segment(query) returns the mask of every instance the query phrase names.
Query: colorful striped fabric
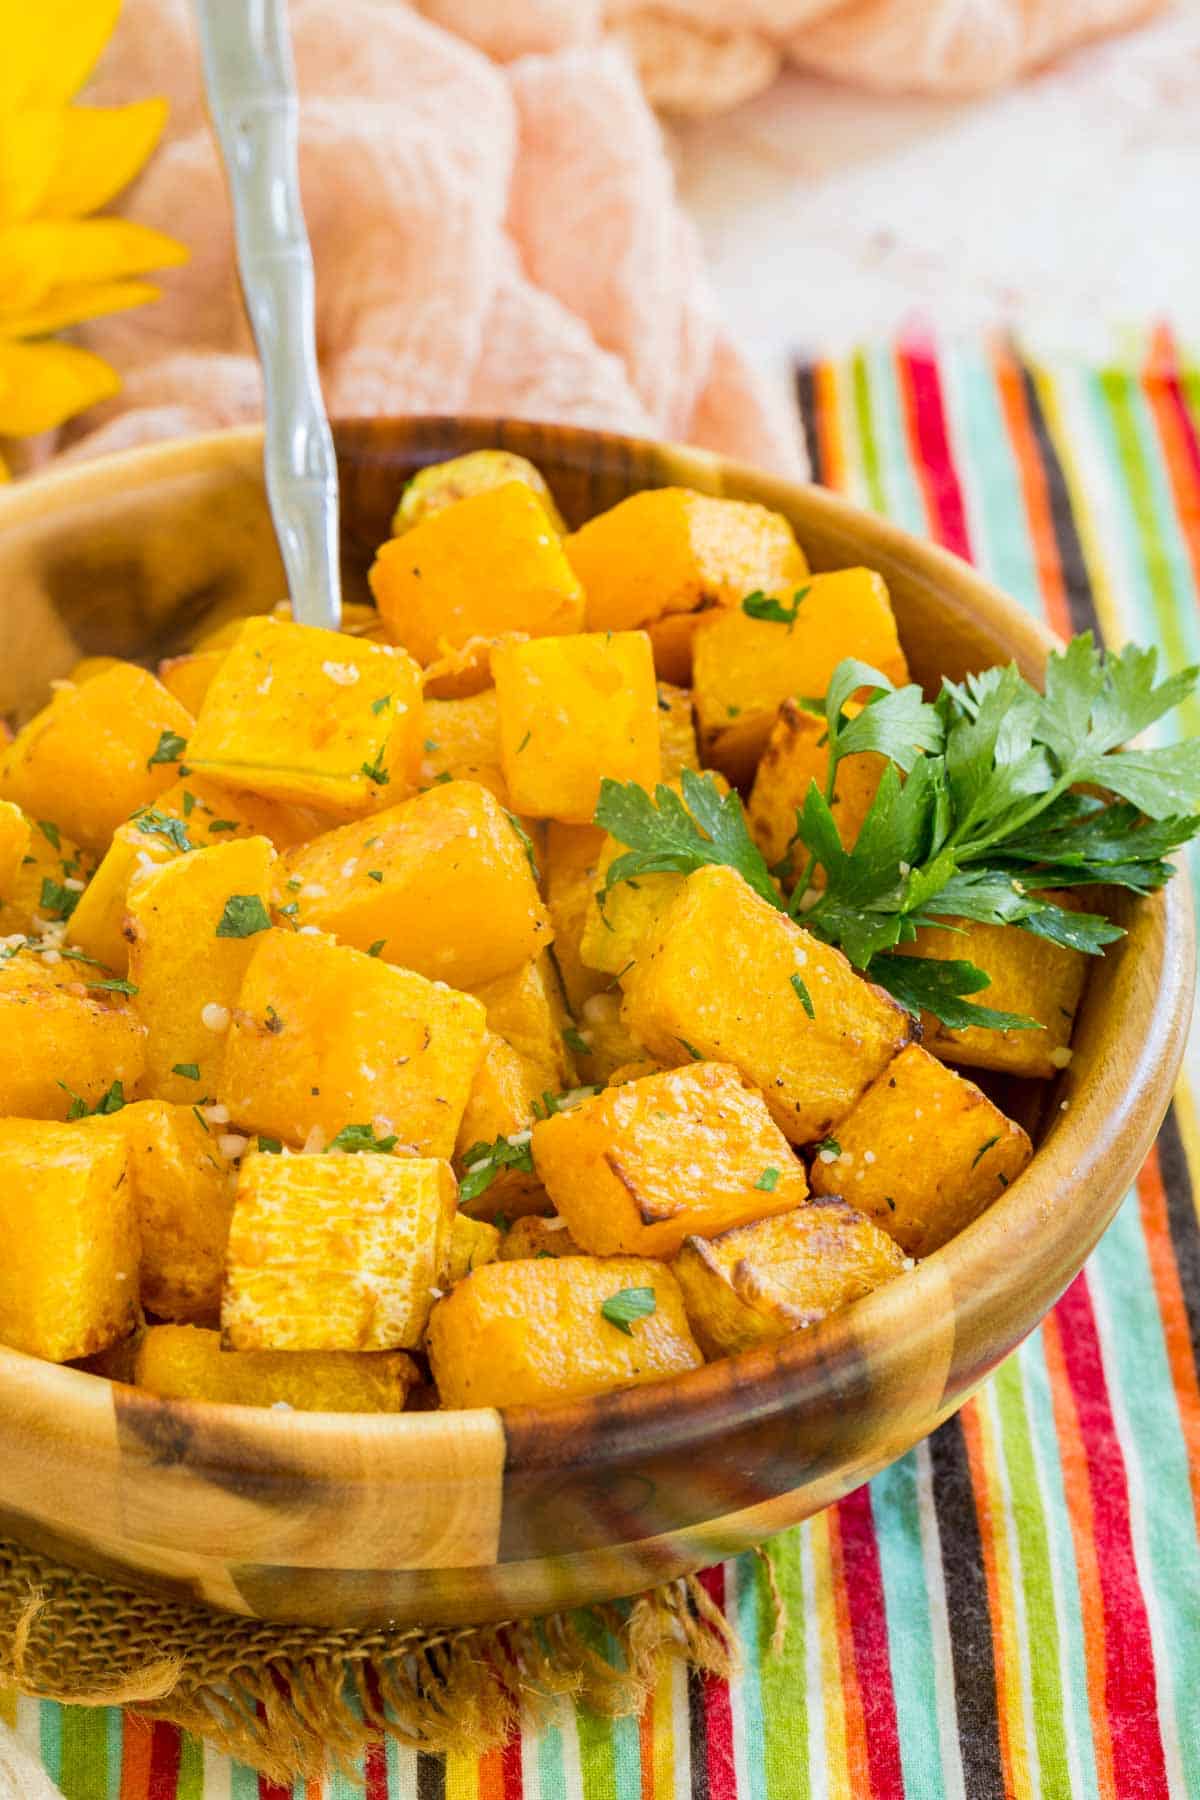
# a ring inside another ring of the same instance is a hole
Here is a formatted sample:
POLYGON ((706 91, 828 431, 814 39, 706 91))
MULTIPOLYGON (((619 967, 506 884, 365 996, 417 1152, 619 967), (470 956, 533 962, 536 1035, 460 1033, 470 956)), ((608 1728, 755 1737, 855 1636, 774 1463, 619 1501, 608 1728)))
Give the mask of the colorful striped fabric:
MULTIPOLYGON (((1200 1796, 1200 1239, 1191 1173, 1200 1167, 1194 1063, 1152 1158, 1100 1248, 1044 1326, 955 1420, 881 1476, 770 1549, 790 1620, 782 1655, 771 1655, 767 1573, 750 1555, 708 1572, 708 1589, 739 1621, 746 1673, 733 1683, 666 1675, 642 1717, 613 1724, 582 1716, 481 1759, 432 1759, 380 1747, 356 1779, 297 1786, 295 1800, 799 1800, 808 1795, 869 1800, 992 1800, 992 1796, 1200 1796)), ((1098 625, 1108 639, 1158 640, 1173 665, 1200 660, 1200 369, 1181 367, 1170 335, 1162 330, 1121 368, 1043 367, 1006 345, 942 350, 914 341, 804 368, 796 377, 803 424, 819 478, 965 556, 1063 633, 1098 625)), ((283 1792, 164 1726, 7 1698, 0 1707, 72 1800, 282 1800, 283 1792)))

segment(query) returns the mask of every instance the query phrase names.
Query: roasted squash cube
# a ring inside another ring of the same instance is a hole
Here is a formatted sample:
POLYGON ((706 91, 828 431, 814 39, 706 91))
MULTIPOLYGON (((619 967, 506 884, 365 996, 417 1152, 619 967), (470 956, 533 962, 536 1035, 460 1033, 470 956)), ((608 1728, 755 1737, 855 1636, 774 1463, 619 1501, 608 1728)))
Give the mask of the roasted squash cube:
POLYGON ((126 975, 129 963, 129 943, 126 927, 129 888, 135 876, 146 873, 182 854, 184 843, 191 843, 181 823, 151 809, 135 821, 120 825, 71 916, 70 935, 72 942, 118 976, 126 975), (143 828, 160 819, 166 832, 153 832, 143 828))
POLYGON ((701 751, 705 764, 717 767, 737 784, 747 786, 766 744, 779 706, 789 695, 822 699, 838 662, 851 655, 876 668, 899 685, 909 679, 884 580, 876 573, 859 568, 809 577, 792 623, 751 617, 740 606, 711 615, 697 629, 694 657, 694 702, 701 751))
POLYGON ((130 977, 137 990, 135 1005, 147 1031, 146 1065, 148 1090, 156 1097, 187 1105, 216 1094, 231 1012, 260 934, 269 928, 268 905, 275 852, 265 838, 249 838, 179 856, 135 876, 127 895, 127 929, 130 936, 130 977))
POLYGON ((219 1315, 224 1257, 233 1202, 234 1168, 221 1149, 223 1129, 197 1108, 151 1100, 127 1106, 113 1114, 89 1121, 89 1130, 113 1132, 124 1140, 141 1244, 140 1289, 143 1307, 160 1318, 182 1322, 215 1323, 219 1315))
POLYGON ((8 801, 0 801, 0 898, 10 900, 14 893, 22 865, 30 850, 31 824, 19 807, 8 801))
POLYGON ((133 1328, 137 1306, 138 1252, 137 1225, 126 1171, 127 1155, 122 1139, 68 1125, 4 1118, 0 1123, 0 1342, 56 1363, 89 1356, 117 1341, 133 1328))
POLYGON ((693 872, 657 924, 652 941, 627 978, 623 1016, 631 1031, 662 1061, 688 1056, 731 1063, 763 1093, 778 1124, 792 1143, 820 1140, 845 1117, 864 1089, 913 1035, 911 1016, 887 994, 859 977, 841 952, 820 942, 753 892, 740 875, 722 865, 693 872))
POLYGON ((551 929, 526 850, 509 816, 487 789, 467 780, 438 786, 364 820, 332 830, 289 854, 278 867, 275 903, 287 907, 295 926, 315 925, 343 942, 430 977, 469 987, 518 970, 550 942, 551 929))
POLYGON ((578 1037, 567 1017, 552 952, 546 953, 515 971, 473 988, 474 995, 485 1005, 488 1028, 504 1039, 532 1070, 537 1092, 558 1093, 576 1084, 576 1068, 570 1041, 578 1037))
POLYGON ((30 821, 30 836, 9 889, 0 894, 0 938, 22 935, 41 936, 48 927, 70 919, 77 907, 85 885, 96 867, 96 857, 76 844, 51 820, 30 821))
POLYGON ((222 667, 226 651, 220 649, 194 652, 162 660, 158 667, 159 680, 193 717, 197 716, 217 671, 222 667))
POLYGON ((452 1221, 449 1244, 448 1265, 443 1277, 448 1287, 467 1276, 477 1266, 495 1260, 501 1240, 501 1232, 497 1227, 482 1220, 477 1220, 459 1211, 452 1221))
POLYGON ((559 1217, 528 1214, 515 1220, 501 1234, 495 1260, 511 1261, 543 1257, 578 1256, 583 1254, 582 1248, 572 1237, 565 1220, 559 1217))
POLYGON ((707 1357, 715 1358, 772 1343, 816 1323, 905 1270, 905 1254, 887 1234, 840 1198, 825 1198, 712 1238, 689 1237, 671 1266, 681 1287, 690 1326, 707 1357))
MULTIPOLYGON (((611 1081, 616 1071, 631 1064, 643 1062, 647 1057, 647 1047, 631 1029, 624 1015, 621 990, 612 982, 607 990, 593 995, 585 1001, 579 1016, 578 1037, 585 1049, 577 1057, 581 1080, 590 1084, 604 1084, 611 1081)), ((672 1055, 654 1059, 656 1067, 684 1060, 687 1053, 676 1045, 672 1055)))
POLYGON ((806 1174, 758 1092, 746 1087, 735 1068, 703 1062, 645 1077, 605 1091, 534 1125, 532 1147, 536 1171, 575 1240, 590 1254, 672 1257, 689 1234, 710 1235, 798 1205, 808 1194, 806 1174))
POLYGON ((555 531, 561 536, 566 529, 544 477, 533 463, 511 451, 486 448, 430 465, 418 471, 407 483, 391 523, 395 538, 460 500, 516 481, 524 484, 536 496, 555 531))
POLYGON ((710 609, 732 607, 756 589, 788 597, 808 569, 787 519, 755 503, 708 496, 685 488, 661 488, 637 492, 591 520, 566 540, 566 551, 587 592, 587 628, 592 631, 648 627, 672 618, 670 668, 659 668, 669 680, 688 681, 687 650, 690 632, 674 615, 687 615, 689 624, 710 609))
POLYGON ((691 690, 660 680, 657 685, 660 729, 661 780, 668 783, 677 780, 684 769, 698 770, 700 765, 692 709, 691 690))
POLYGON ((0 797, 16 802, 32 819, 51 819, 68 835, 97 853, 104 851, 116 828, 139 807, 148 805, 177 778, 177 765, 192 729, 192 717, 154 676, 134 664, 121 664, 79 686, 65 683, 0 756, 0 797))
MULTIPOLYGON (((923 1042, 934 1055, 952 1063, 1002 1071, 1023 1077, 1051 1078, 1070 1063, 1070 1037, 1087 974, 1088 956, 1015 927, 948 919, 947 928, 921 927, 913 944, 902 948, 910 955, 971 962, 989 976, 989 985, 970 998, 977 1004, 1038 1021, 1039 1029, 950 1028, 931 1015, 923 1015, 923 1042)), ((1073 895, 1045 893, 1044 897, 1072 905, 1073 895)))
POLYGON ((911 1256, 925 1257, 957 1234, 1008 1188, 1027 1164, 1033 1150, 1026 1132, 996 1107, 976 1085, 957 1075, 922 1048, 911 1044, 878 1076, 838 1128, 837 1141, 814 1158, 811 1179, 815 1194, 841 1194, 885 1229, 911 1256))
POLYGON ((396 1138, 403 1149, 419 1156, 450 1157, 484 1046, 485 1010, 475 998, 318 935, 276 930, 257 938, 233 1012, 225 1058, 216 1091, 238 1125, 301 1148, 312 1134, 330 1144, 348 1126, 371 1127, 377 1139, 396 1138))
POLYGON ((589 967, 622 978, 632 969, 658 920, 682 886, 685 876, 677 873, 662 872, 638 875, 635 881, 621 881, 605 892, 604 882, 608 867, 625 849, 609 837, 598 861, 596 885, 590 897, 579 948, 580 959, 589 967))
POLYGON ((477 1070, 458 1134, 455 1159, 456 1172, 465 1184, 459 1200, 463 1210, 487 1218, 500 1211, 511 1216, 546 1210, 549 1203, 540 1180, 534 1175, 527 1145, 534 1114, 534 1104, 541 1098, 535 1072, 505 1040, 488 1030, 483 1058, 477 1070), (482 1164, 491 1169, 486 1153, 502 1138, 527 1147, 521 1159, 529 1166, 497 1165, 488 1185, 474 1196, 469 1178, 482 1164))
MULTIPOLYGON (((784 885, 791 887, 807 856, 802 847, 796 849, 797 816, 813 783, 824 793, 828 770, 827 722, 792 699, 783 701, 757 768, 747 810, 749 829, 771 868, 785 864, 784 885)), ((846 755, 838 764, 831 810, 843 848, 852 849, 875 797, 887 759, 871 751, 846 755)), ((851 702, 846 711, 856 710, 851 702)))
POLYGON ((421 777, 423 786, 450 778, 476 781, 490 790, 504 807, 509 804, 507 788, 500 764, 498 706, 495 688, 490 687, 478 693, 450 699, 427 698, 425 705, 425 735, 421 777))
POLYGON ((60 956, 55 962, 28 949, 0 957, 0 1114, 30 1119, 61 1120, 95 1108, 117 1082, 127 1099, 135 1098, 146 1060, 145 1030, 124 995, 110 989, 105 972, 60 956))
POLYGON ((151 813, 182 820, 193 848, 211 847, 236 837, 259 836, 267 838, 279 851, 289 849, 330 828, 330 816, 316 809, 275 800, 201 776, 189 767, 189 774, 159 796, 151 813))
POLYGON ((374 1154, 274 1155, 251 1151, 241 1164, 229 1235, 221 1319, 223 1341, 231 1350, 339 1350, 372 1351, 413 1348, 420 1344, 432 1304, 432 1290, 446 1277, 457 1188, 449 1164, 439 1159, 374 1154))
POLYGON ((186 1325, 162 1325, 147 1330, 137 1350, 133 1374, 136 1385, 163 1398, 268 1407, 286 1407, 298 1411, 390 1413, 403 1411, 409 1391, 419 1380, 417 1365, 402 1350, 367 1354, 339 1351, 223 1351, 219 1332, 186 1325))
POLYGON ((598 1259, 582 1256, 489 1263, 476 1270, 433 1308, 426 1346, 443 1407, 460 1408, 521 1405, 580 1398, 648 1381, 699 1366, 702 1359, 689 1331, 677 1283, 661 1263, 630 1258, 598 1259), (644 1299, 630 1307, 618 1297, 632 1293, 644 1299), (612 1319, 633 1310, 623 1326, 612 1319))
POLYGON ((499 706, 501 764, 513 806, 519 814, 585 824, 593 820, 602 778, 638 782, 653 789, 661 774, 657 694, 649 641, 641 631, 584 634, 503 645, 493 652, 492 663, 499 706))
POLYGON ((572 825, 551 821, 547 829, 543 859, 543 888, 554 934, 553 953, 571 1011, 578 1019, 585 1001, 610 985, 610 978, 583 963, 581 955, 582 936, 598 878, 599 860, 608 835, 594 825, 572 825))
POLYGON ((419 777, 424 732, 420 669, 403 650, 319 628, 258 618, 246 622, 209 688, 188 747, 187 765, 232 787, 350 817, 361 815, 412 790, 419 777))
MULTIPOLYGON (((539 498, 524 481, 511 481, 482 490, 436 511, 381 547, 368 577, 381 614, 393 638, 424 666, 435 663, 447 650, 462 650, 475 640, 494 641, 511 632, 538 637, 577 632, 583 624, 583 591, 563 551, 561 541, 539 498)), ((478 666, 479 686, 488 686, 485 653, 478 666)))

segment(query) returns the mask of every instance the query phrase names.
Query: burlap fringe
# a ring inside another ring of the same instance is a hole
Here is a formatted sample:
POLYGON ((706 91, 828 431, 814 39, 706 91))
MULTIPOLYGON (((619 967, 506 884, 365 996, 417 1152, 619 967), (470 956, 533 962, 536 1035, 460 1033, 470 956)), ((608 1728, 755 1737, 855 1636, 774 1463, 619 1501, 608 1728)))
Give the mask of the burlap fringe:
MULTIPOLYGON (((345 1630, 265 1624, 179 1603, 56 1564, 16 1545, 0 1543, 0 1677, 31 1696, 82 1705, 122 1705, 195 1733, 279 1783, 321 1774, 331 1764, 350 1770, 367 1745, 385 1735, 414 1750, 479 1753, 505 1740, 514 1726, 544 1726, 566 1700, 613 1718, 638 1713, 665 1660, 728 1677, 739 1664, 734 1628, 697 1579, 684 1577, 623 1603, 488 1626, 443 1630, 345 1630)), ((768 1585, 779 1636, 783 1604, 767 1557, 768 1585)))

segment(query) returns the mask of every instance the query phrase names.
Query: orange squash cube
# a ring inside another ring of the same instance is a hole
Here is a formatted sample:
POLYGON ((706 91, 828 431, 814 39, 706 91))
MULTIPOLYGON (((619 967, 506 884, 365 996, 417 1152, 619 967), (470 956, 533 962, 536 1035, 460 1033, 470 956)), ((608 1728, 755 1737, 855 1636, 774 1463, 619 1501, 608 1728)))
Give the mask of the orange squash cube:
POLYGON ((62 684, 48 705, 25 726, 0 757, 0 797, 17 803, 31 819, 52 819, 64 833, 96 853, 103 852, 117 827, 139 807, 148 805, 177 778, 178 764, 192 729, 192 717, 154 676, 132 664, 122 663, 79 686, 62 684))
POLYGON ((510 805, 507 788, 500 764, 498 706, 495 689, 490 687, 481 692, 450 699, 427 698, 425 704, 425 734, 421 778, 423 786, 450 778, 476 781, 491 791, 503 807, 510 805))
POLYGON ((147 829, 159 821, 169 834, 190 843, 182 823, 152 810, 142 815, 140 820, 119 826, 71 916, 70 935, 72 942, 118 976, 126 975, 129 964, 129 940, 125 933, 129 887, 136 875, 146 873, 182 854, 182 843, 175 837, 147 829))
POLYGON ((469 988, 521 968, 551 941, 551 929, 527 853, 510 817, 487 789, 472 781, 452 781, 363 820, 329 831, 281 860, 276 880, 276 902, 298 928, 312 924, 350 945, 431 977, 469 988))
POLYGON ((222 664, 226 653, 225 649, 192 652, 163 660, 158 667, 158 679, 193 716, 197 716, 211 684, 222 664))
POLYGON ((500 449, 486 449, 467 453, 420 469, 407 483, 391 523, 395 538, 460 500, 516 481, 525 484, 540 502, 556 533, 561 536, 566 530, 544 477, 534 464, 515 453, 500 449))
MULTIPOLYGON (((490 1031, 486 1035, 484 1055, 476 1073, 458 1134, 454 1166, 461 1182, 478 1158, 500 1138, 528 1141, 535 1103, 541 1098, 535 1072, 507 1042, 490 1031)), ((531 1169, 502 1167, 478 1198, 459 1198, 463 1211, 488 1219, 498 1212, 513 1216, 546 1210, 549 1203, 541 1182, 531 1169)))
POLYGON ((143 1306, 158 1317, 177 1322, 215 1323, 219 1315, 225 1249, 233 1203, 235 1171, 221 1147, 224 1128, 197 1108, 150 1100, 126 1106, 116 1113, 87 1122, 90 1130, 114 1132, 125 1143, 141 1246, 140 1293, 143 1306))
POLYGON ((197 1400, 245 1406, 284 1407, 303 1412, 392 1413, 403 1412, 409 1392, 419 1379, 417 1366, 405 1352, 223 1351, 219 1331, 174 1324, 151 1327, 140 1341, 132 1376, 137 1386, 167 1399, 197 1400))
POLYGON ((117 1082, 132 1100, 142 1079, 146 1056, 145 1030, 123 993, 112 991, 105 972, 54 953, 55 961, 28 949, 0 956, 0 1114, 30 1119, 61 1120, 97 1106, 117 1082))
POLYGON ((330 828, 330 816, 316 809, 274 800, 249 791, 236 789, 200 775, 189 767, 189 773, 158 797, 151 812, 182 820, 194 848, 210 847, 238 837, 262 836, 282 852, 330 828))
POLYGON ((700 766, 692 709, 691 690, 659 680, 657 684, 660 734, 661 780, 668 783, 677 781, 684 769, 698 770, 700 766))
MULTIPOLYGON (((823 794, 829 766, 825 716, 812 713, 790 698, 781 705, 757 768, 747 808, 747 823, 769 866, 778 872, 780 863, 790 862, 790 870, 781 877, 790 888, 807 858, 802 845, 796 850, 796 820, 813 782, 823 794)), ((831 810, 843 848, 852 849, 875 797, 887 759, 871 751, 848 755, 839 762, 831 810)), ((846 709, 848 714, 855 710, 852 702, 846 709)))
POLYGON ((420 669, 403 650, 318 628, 258 618, 246 621, 206 694, 188 749, 187 765, 229 786, 350 817, 360 815, 410 792, 419 777, 424 732, 420 669))
POLYGON ((73 1125, 35 1123, 25 1119, 0 1119, 0 1296, 0 1342, 57 1363, 93 1355, 122 1338, 134 1326, 138 1291, 138 1244, 136 1219, 126 1173, 126 1151, 123 1141, 73 1125))
MULTIPOLYGON (((583 621, 583 591, 564 554, 561 541, 539 498, 524 481, 509 481, 470 495, 427 515, 381 547, 369 575, 372 591, 392 637, 423 665, 433 664, 448 650, 461 650, 477 639, 493 642, 511 632, 539 638, 579 631, 583 621)), ((486 653, 479 662, 477 687, 487 686, 486 653)))
POLYGON ((532 1146, 536 1171, 575 1240, 590 1254, 672 1257, 690 1234, 711 1235, 796 1206, 809 1194, 806 1173, 757 1092, 747 1087, 735 1069, 715 1063, 701 1062, 631 1081, 534 1124, 532 1146))
POLYGON ((18 881, 22 865, 30 850, 31 828, 30 822, 18 806, 9 801, 0 801, 0 898, 7 900, 11 899, 18 881))
POLYGON ((301 1156, 264 1154, 249 1152, 241 1165, 229 1235, 221 1316, 223 1342, 233 1350, 372 1351, 415 1348, 421 1343, 436 1287, 446 1276, 457 1189, 448 1163, 435 1159, 374 1154, 301 1156))
POLYGON ((136 875, 127 896, 127 926, 130 937, 130 977, 137 990, 135 1006, 147 1032, 146 1067, 148 1089, 155 1097, 187 1105, 217 1094, 226 1034, 243 977, 261 934, 269 929, 268 907, 274 851, 265 838, 250 838, 191 853, 136 875))
POLYGON ((599 1259, 583 1256, 489 1263, 477 1269, 433 1307, 426 1345, 443 1408, 465 1408, 520 1405, 581 1398, 653 1380, 699 1366, 702 1359, 688 1327, 677 1282, 661 1263, 633 1258, 599 1259), (652 1309, 627 1321, 627 1330, 604 1315, 605 1305, 622 1317, 619 1295, 645 1294, 652 1309))
POLYGON ((575 1058, 568 1040, 578 1037, 566 1014, 552 950, 510 973, 471 989, 486 1008, 488 1028, 510 1044, 531 1070, 538 1094, 545 1090, 556 1094, 576 1084, 575 1058))
POLYGON ((718 865, 693 872, 658 921, 651 941, 627 978, 622 1018, 659 1060, 670 1062, 686 1057, 731 1063, 759 1089, 788 1140, 801 1144, 824 1138, 848 1113, 864 1089, 913 1035, 913 1019, 891 996, 859 977, 841 952, 819 941, 761 898, 731 869, 718 865))
POLYGON ((687 683, 690 669, 689 646, 695 621, 710 609, 733 607, 755 590, 788 597, 808 570, 789 523, 782 515, 753 503, 709 496, 684 488, 661 488, 637 492, 590 521, 566 539, 566 551, 587 593, 587 629, 591 631, 654 627, 669 620, 673 629, 660 635, 666 655, 658 670, 666 679, 687 683))
MULTIPOLYGON (((577 1058, 581 1080, 590 1084, 605 1084, 612 1081, 618 1070, 647 1061, 647 1046, 630 1027, 625 1017, 621 986, 613 979, 606 990, 592 995, 584 1003, 579 1015, 577 1034, 583 1049, 577 1058)), ((683 1060, 686 1053, 677 1047, 671 1055, 651 1059, 655 1067, 683 1060)))
POLYGON ((502 1232, 495 1260, 510 1261, 547 1257, 576 1256, 584 1254, 582 1248, 572 1237, 565 1220, 559 1217, 528 1214, 513 1221, 510 1227, 502 1232))
POLYGON ((748 785, 767 743, 778 707, 790 695, 822 700, 837 664, 851 654, 876 668, 898 685, 908 681, 908 671, 883 578, 868 569, 856 568, 808 577, 792 623, 750 617, 740 605, 709 616, 697 629, 694 658, 694 702, 700 745, 705 764, 719 768, 735 785, 748 785))
POLYGON ((649 642, 643 632, 587 633, 504 645, 493 652, 492 662, 499 707, 501 764, 513 806, 520 814, 586 824, 592 821, 603 777, 638 782, 653 789, 661 774, 657 692, 649 642))
POLYGON ((42 936, 47 927, 71 919, 96 866, 96 857, 76 844, 52 820, 29 820, 30 834, 8 891, 0 892, 0 938, 18 935, 42 936))
POLYGON ((485 1013, 475 998, 321 936, 274 929, 251 943, 251 956, 233 1011, 225 1058, 215 1091, 240 1127, 301 1147, 313 1132, 329 1144, 348 1126, 371 1126, 377 1138, 396 1138, 403 1149, 419 1156, 450 1157, 484 1047, 485 1013))
POLYGON ((775 1342, 826 1317, 903 1272, 907 1264, 903 1252, 886 1233, 839 1198, 819 1200, 708 1239, 689 1237, 671 1266, 682 1291, 690 1325, 706 1356, 714 1359, 775 1342))
POLYGON ((448 1265, 443 1277, 448 1288, 466 1277, 474 1268, 495 1260, 501 1240, 501 1231, 493 1225, 458 1212, 452 1222, 449 1244, 448 1265))
POLYGON ((568 1006, 577 1019, 586 1000, 610 985, 610 977, 585 965, 581 955, 582 936, 598 878, 599 860, 608 834, 594 825, 572 825, 551 821, 547 829, 542 862, 543 888, 554 934, 553 955, 561 978, 568 1006))
POLYGON ((913 1257, 925 1257, 957 1234, 1013 1183, 1028 1162, 1033 1150, 1026 1132, 997 1108, 975 1084, 959 1076, 918 1045, 908 1045, 873 1083, 838 1127, 837 1141, 814 1158, 811 1179, 815 1194, 841 1194, 883 1228, 913 1257))

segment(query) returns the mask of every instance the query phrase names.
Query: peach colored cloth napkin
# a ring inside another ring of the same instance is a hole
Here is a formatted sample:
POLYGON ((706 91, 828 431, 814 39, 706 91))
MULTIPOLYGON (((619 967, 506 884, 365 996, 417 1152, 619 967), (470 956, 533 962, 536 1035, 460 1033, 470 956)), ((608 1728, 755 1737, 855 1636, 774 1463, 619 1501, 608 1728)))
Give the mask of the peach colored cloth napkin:
POLYGON ((1089 39, 1130 26, 1160 10, 1165 0, 505 0, 418 0, 421 11, 501 58, 593 40, 603 31, 629 48, 652 104, 683 113, 704 114, 721 110, 767 87, 786 59, 810 70, 882 90, 966 94, 998 87, 1089 39))
MULTIPOLYGON (((774 415, 718 323, 703 279, 693 230, 680 213, 658 128, 626 56, 613 45, 581 44, 500 64, 402 4, 375 0, 294 0, 290 13, 302 104, 301 181, 318 276, 318 339, 326 401, 331 413, 459 412, 540 417, 683 439, 793 473, 803 460, 795 429, 774 415)), ((91 324, 80 336, 122 370, 124 392, 86 417, 71 454, 87 455, 254 418, 260 410, 260 379, 238 293, 229 207, 203 110, 188 0, 126 0, 116 36, 89 94, 103 104, 164 90, 172 104, 167 138, 127 202, 130 214, 168 229, 191 246, 192 262, 164 277, 161 302, 91 324)))

